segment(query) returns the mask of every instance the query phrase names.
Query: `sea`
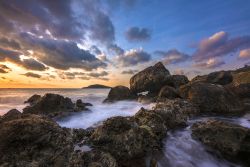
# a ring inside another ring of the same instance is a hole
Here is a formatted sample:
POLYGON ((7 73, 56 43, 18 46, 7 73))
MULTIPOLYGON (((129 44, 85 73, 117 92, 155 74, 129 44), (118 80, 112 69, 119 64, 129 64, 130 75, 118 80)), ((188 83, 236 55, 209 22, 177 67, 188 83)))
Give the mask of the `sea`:
MULTIPOLYGON (((142 107, 150 110, 155 104, 144 104, 134 101, 120 101, 115 103, 107 104, 102 103, 107 96, 110 89, 0 89, 0 115, 3 115, 11 109, 18 109, 20 112, 26 106, 25 101, 34 94, 43 95, 47 93, 53 93, 62 95, 71 98, 74 103, 78 99, 93 104, 93 106, 89 107, 90 111, 85 111, 74 113, 64 118, 55 121, 62 127, 75 128, 86 128, 98 126, 105 120, 111 117, 118 116, 133 116, 142 107)), ((208 151, 207 150, 206 146, 191 137, 191 132, 190 128, 194 122, 207 120, 209 117, 201 117, 188 120, 188 126, 184 128, 171 131, 169 131, 163 142, 164 146, 162 150, 154 154, 155 158, 158 162, 159 167, 200 167, 239 167, 242 165, 231 163, 224 159, 208 151)), ((215 119, 231 122, 250 128, 250 115, 248 114, 240 118, 232 117, 212 117, 215 119)))

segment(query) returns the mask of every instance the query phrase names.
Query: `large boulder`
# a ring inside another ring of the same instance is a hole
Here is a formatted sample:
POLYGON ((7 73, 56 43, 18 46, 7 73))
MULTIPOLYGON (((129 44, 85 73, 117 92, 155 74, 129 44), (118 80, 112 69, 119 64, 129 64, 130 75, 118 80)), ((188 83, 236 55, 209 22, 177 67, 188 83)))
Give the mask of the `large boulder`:
POLYGON ((204 144, 209 146, 214 149, 219 151, 222 155, 231 160, 239 160, 243 162, 246 166, 250 166, 250 129, 237 125, 220 121, 214 120, 207 120, 209 121, 196 123, 192 126, 192 136, 195 138, 200 140, 204 144))
POLYGON ((164 118, 160 115, 152 110, 147 110, 143 108, 141 108, 136 114, 134 117, 134 118, 136 122, 139 126, 143 127, 149 131, 152 136, 153 137, 158 141, 160 142, 165 136, 167 131, 167 128, 165 124, 166 124, 164 118))
POLYGON ((108 152, 113 156, 119 161, 122 161, 140 157, 142 157, 149 148, 154 146, 153 138, 147 129, 139 126, 135 123, 131 117, 113 117, 105 121, 102 125, 95 129, 95 130, 91 136, 90 139, 94 147, 98 148, 104 151, 108 152))
POLYGON ((133 76, 130 80, 130 88, 132 92, 137 93, 148 91, 149 91, 150 94, 158 94, 158 93, 163 85, 164 86, 169 79, 168 76, 170 76, 170 74, 169 72, 160 61, 158 63, 143 70, 133 76))
POLYGON ((130 100, 135 98, 135 95, 133 95, 129 88, 124 86, 118 86, 111 88, 111 89, 108 95, 108 97, 103 101, 106 102, 113 102, 121 100, 130 100))
POLYGON ((185 85, 180 87, 180 95, 184 98, 188 99, 189 100, 198 107, 199 107, 200 111, 204 113, 213 113, 222 114, 220 113, 229 114, 241 114, 241 113, 244 109, 244 108, 238 98, 230 91, 224 87, 220 85, 216 85, 208 83, 203 83, 199 82, 197 83, 193 83, 185 85))
POLYGON ((70 112, 76 111, 74 103, 72 102, 70 98, 65 97, 61 96, 62 95, 47 93, 49 94, 45 94, 44 96, 40 98, 36 101, 32 103, 31 104, 31 105, 26 107, 23 109, 23 113, 38 114, 45 115, 51 117, 62 116, 67 114, 70 112))
POLYGON ((226 85, 232 82, 233 81, 233 77, 231 73, 231 71, 217 71, 219 72, 214 72, 207 75, 202 76, 198 76, 194 78, 193 78, 191 82, 203 82, 215 84, 226 85))
POLYGON ((158 95, 158 99, 164 99, 168 98, 166 99, 171 99, 180 98, 180 96, 176 89, 172 87, 168 86, 163 86, 165 87, 162 87, 158 95))
POLYGON ((171 75, 170 77, 169 75, 167 82, 166 80, 166 85, 172 86, 173 87, 177 89, 181 86, 186 84, 190 82, 189 81, 188 78, 184 75, 171 75))
POLYGON ((199 113, 199 109, 191 103, 185 100, 181 99, 175 99, 171 100, 169 99, 164 100, 166 101, 161 101, 156 104, 152 111, 161 116, 161 117, 164 121, 166 127, 169 129, 175 128, 181 126, 185 126, 188 118, 196 115, 199 113))
POLYGON ((250 66, 246 66, 244 67, 239 69, 232 72, 233 78, 232 84, 236 86, 243 84, 250 84, 250 66))
POLYGON ((73 150, 73 146, 72 139, 70 133, 62 128, 57 124, 50 119, 42 116, 30 114, 22 114, 22 116, 15 119, 2 121, 0 124, 0 166, 15 166, 20 167, 25 166, 29 167, 38 166, 68 166, 69 160, 70 155, 73 150))

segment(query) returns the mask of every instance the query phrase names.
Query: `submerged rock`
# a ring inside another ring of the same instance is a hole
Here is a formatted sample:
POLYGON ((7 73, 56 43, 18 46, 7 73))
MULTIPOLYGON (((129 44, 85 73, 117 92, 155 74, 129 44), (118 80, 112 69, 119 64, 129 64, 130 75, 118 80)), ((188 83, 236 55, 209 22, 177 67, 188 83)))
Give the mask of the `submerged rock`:
POLYGON ((78 111, 88 110, 87 106, 88 107, 89 106, 94 106, 90 103, 85 103, 81 101, 83 100, 79 99, 78 99, 75 104, 75 110, 78 111))
POLYGON ((214 149, 219 151, 222 155, 230 160, 239 160, 243 162, 246 166, 250 166, 250 129, 237 125, 230 123, 214 120, 207 120, 209 121, 196 123, 192 126, 192 136, 197 139, 198 139, 203 143, 208 146, 209 146, 214 149))
POLYGON ((0 125, 0 166, 31 166, 67 166, 70 155, 73 149, 73 145, 72 140, 70 133, 62 128, 57 124, 51 120, 45 117, 37 115, 29 114, 22 114, 21 118, 17 118, 10 121, 3 121, 0 125))
POLYGON ((130 80, 130 88, 133 93, 138 93, 146 91, 149 91, 150 94, 158 94, 158 93, 163 85, 164 86, 168 80, 168 76, 170 76, 170 74, 169 72, 160 61, 158 63, 143 70, 133 76, 130 80))
POLYGON ((111 88, 111 89, 108 95, 108 97, 103 101, 106 102, 113 102, 121 100, 130 100, 135 98, 135 95, 133 95, 129 88, 124 86, 118 86, 111 88))
POLYGON ((187 99, 191 101, 194 104, 198 106, 201 112, 206 113, 213 113, 222 114, 220 113, 229 114, 241 114, 244 109, 241 103, 237 97, 230 91, 224 87, 220 85, 216 85, 208 83, 202 83, 198 82, 200 83, 193 83, 185 85, 180 87, 180 93, 182 97, 187 99))

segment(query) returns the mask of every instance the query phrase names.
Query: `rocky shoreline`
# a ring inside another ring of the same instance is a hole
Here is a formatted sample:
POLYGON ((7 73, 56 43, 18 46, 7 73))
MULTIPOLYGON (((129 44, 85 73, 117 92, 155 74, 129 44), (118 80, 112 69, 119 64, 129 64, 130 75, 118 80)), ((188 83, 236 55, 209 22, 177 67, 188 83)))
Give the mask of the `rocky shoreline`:
MULTIPOLYGON (((30 105, 23 109, 22 113, 16 110, 11 110, 0 118, 0 166, 61 166, 78 167, 82 166, 87 167, 141 167, 146 166, 144 159, 147 154, 155 150, 160 150, 162 147, 162 141, 166 136, 167 131, 181 127, 185 127, 188 118, 203 115, 240 116, 250 111, 249 105, 250 93, 250 67, 246 67, 233 71, 224 71, 216 72, 203 76, 197 76, 193 80, 189 81, 187 77, 183 75, 171 75, 161 62, 155 65, 147 68, 134 75, 130 81, 130 88, 123 86, 112 87, 104 103, 112 103, 121 100, 137 100, 141 102, 148 103, 155 102, 155 106, 150 110, 142 108, 133 116, 129 117, 113 117, 108 119, 96 128, 82 129, 76 129, 62 128, 56 123, 54 119, 66 116, 71 113, 76 112, 85 112, 91 104, 77 100, 75 104, 69 98, 54 94, 47 94, 43 96, 37 95, 32 96, 26 102, 30 105), (76 145, 80 148, 87 146, 92 148, 86 151, 79 149, 75 150, 76 145)), ((225 123, 221 121, 207 120, 209 121, 197 123, 192 126, 192 134, 193 138, 199 140, 213 150, 220 153, 223 157, 246 166, 250 166, 249 155, 250 157, 250 129, 231 123, 225 123)), ((157 167, 157 162, 153 159, 151 159, 150 167, 157 167)))

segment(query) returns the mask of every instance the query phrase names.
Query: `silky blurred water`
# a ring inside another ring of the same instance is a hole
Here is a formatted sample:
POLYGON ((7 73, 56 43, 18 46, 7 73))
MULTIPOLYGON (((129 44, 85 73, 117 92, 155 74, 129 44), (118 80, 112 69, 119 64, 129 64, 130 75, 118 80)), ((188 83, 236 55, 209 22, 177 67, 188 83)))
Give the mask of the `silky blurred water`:
MULTIPOLYGON (((102 101, 108 96, 109 89, 0 89, 0 115, 2 115, 11 109, 15 108, 21 111, 25 106, 24 101, 34 94, 44 95, 46 93, 52 93, 59 94, 71 98, 74 103, 77 99, 81 99, 85 102, 93 103, 93 106, 89 107, 90 111, 84 111, 76 113, 72 113, 70 116, 56 120, 61 127, 76 128, 86 128, 98 125, 108 118, 115 116, 132 116, 142 107, 151 109, 154 104, 147 105, 139 103, 135 101, 121 101, 110 104, 103 104, 102 101)), ((200 121, 206 121, 208 117, 200 117, 193 120, 189 120, 189 125, 187 128, 171 131, 169 131, 167 136, 164 141, 164 146, 161 152, 155 155, 158 162, 159 167, 234 167, 238 167, 238 165, 230 163, 222 158, 219 158, 213 154, 207 151, 206 147, 198 141, 194 140, 191 136, 190 126, 195 122, 200 121)), ((244 116, 239 118, 235 117, 209 117, 212 118, 241 125, 250 129, 250 113, 244 116)))
POLYGON ((103 104, 102 101, 108 96, 109 89, 0 89, 0 115, 2 115, 11 109, 15 108, 21 111, 27 105, 23 102, 34 94, 43 95, 47 93, 52 93, 59 94, 71 98, 74 103, 77 99, 81 99, 83 102, 87 102, 93 104, 93 106, 89 107, 90 111, 86 111, 75 113, 73 113, 69 116, 56 121, 63 127, 76 128, 87 128, 96 125, 100 123, 108 118, 115 116, 131 116, 135 114, 141 107, 149 108, 153 105, 144 105, 135 101, 120 101, 115 103, 109 104, 103 104))

